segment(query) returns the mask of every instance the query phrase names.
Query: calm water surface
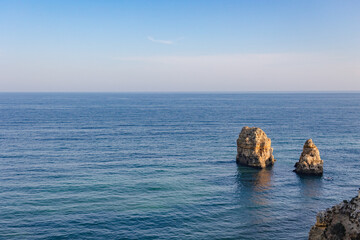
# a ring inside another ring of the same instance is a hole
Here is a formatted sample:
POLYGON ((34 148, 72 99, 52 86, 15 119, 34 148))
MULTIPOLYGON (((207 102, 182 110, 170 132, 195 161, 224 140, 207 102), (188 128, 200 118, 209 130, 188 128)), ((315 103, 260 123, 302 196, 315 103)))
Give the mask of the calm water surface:
POLYGON ((160 94, 9 94, 1 93, 0 101, 0 239, 306 239, 317 212, 356 195, 360 182, 360 94, 160 94), (247 125, 261 127, 271 139, 277 161, 272 169, 260 170, 237 166, 235 162, 237 137, 242 127, 247 125), (324 178, 301 178, 292 172, 294 163, 298 160, 304 143, 307 138, 312 138, 319 149, 324 163, 324 178))

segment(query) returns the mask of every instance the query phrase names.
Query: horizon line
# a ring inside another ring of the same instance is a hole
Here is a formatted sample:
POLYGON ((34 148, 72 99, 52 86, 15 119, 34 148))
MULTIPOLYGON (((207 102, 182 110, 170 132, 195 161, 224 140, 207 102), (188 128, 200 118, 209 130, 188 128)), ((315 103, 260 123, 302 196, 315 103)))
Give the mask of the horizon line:
POLYGON ((109 94, 123 93, 144 94, 170 94, 168 93, 177 94, 235 94, 258 93, 275 93, 279 94, 294 93, 294 94, 301 93, 320 93, 318 94, 327 93, 360 93, 360 90, 343 90, 337 91, 331 90, 297 91, 285 91, 279 90, 281 91, 0 91, 0 94, 9 93, 39 93, 49 94, 54 93, 54 94, 58 93, 65 94, 77 93, 79 94, 83 93, 104 94, 108 93, 109 94))

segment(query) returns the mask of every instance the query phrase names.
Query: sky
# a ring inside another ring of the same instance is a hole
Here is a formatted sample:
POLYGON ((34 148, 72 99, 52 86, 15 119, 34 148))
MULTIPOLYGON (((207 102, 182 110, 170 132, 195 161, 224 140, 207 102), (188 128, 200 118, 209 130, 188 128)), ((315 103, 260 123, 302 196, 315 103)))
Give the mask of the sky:
POLYGON ((0 0, 0 92, 218 92, 275 91, 360 91, 360 1, 356 0, 272 0, 173 1, 123 0, 32 1, 0 0))

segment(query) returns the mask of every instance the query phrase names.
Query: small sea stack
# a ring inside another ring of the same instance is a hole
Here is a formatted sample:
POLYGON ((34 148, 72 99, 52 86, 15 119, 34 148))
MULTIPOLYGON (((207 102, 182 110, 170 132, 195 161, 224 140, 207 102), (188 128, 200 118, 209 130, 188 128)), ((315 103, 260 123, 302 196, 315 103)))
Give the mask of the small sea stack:
POLYGON ((313 143, 312 139, 308 139, 305 143, 303 147, 303 150, 300 157, 299 161, 295 164, 295 168, 294 172, 299 173, 297 174, 310 175, 321 176, 323 173, 323 160, 321 160, 319 151, 315 144, 313 143))
POLYGON ((341 239, 360 239, 360 190, 359 195, 353 198, 349 201, 345 200, 341 203, 330 208, 325 211, 322 211, 317 214, 316 223, 317 224, 313 225, 309 233, 309 240, 341 239))
POLYGON ((250 127, 246 126, 242 128, 242 129, 237 140, 237 151, 236 162, 239 164, 257 168, 265 168, 274 164, 275 160, 273 154, 273 150, 271 147, 271 139, 267 137, 265 133, 262 129, 255 127, 250 127))

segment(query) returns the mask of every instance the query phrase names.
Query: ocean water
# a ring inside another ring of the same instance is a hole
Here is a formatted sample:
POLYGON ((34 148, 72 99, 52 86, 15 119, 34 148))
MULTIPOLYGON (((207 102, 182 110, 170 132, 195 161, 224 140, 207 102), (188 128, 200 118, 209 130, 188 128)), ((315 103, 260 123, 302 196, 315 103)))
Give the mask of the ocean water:
POLYGON ((309 228, 315 223, 316 212, 355 196, 360 185, 360 94, 355 93, 259 94, 104 94, 54 93, 50 94, 30 93, 0 93, 0 239, 307 239, 309 228), (273 168, 261 170, 236 166, 236 138, 243 126, 256 126, 262 128, 272 140, 276 162, 273 168), (304 142, 310 137, 319 148, 324 164, 324 176, 320 178, 298 176, 292 172, 294 164, 299 158, 304 142))

